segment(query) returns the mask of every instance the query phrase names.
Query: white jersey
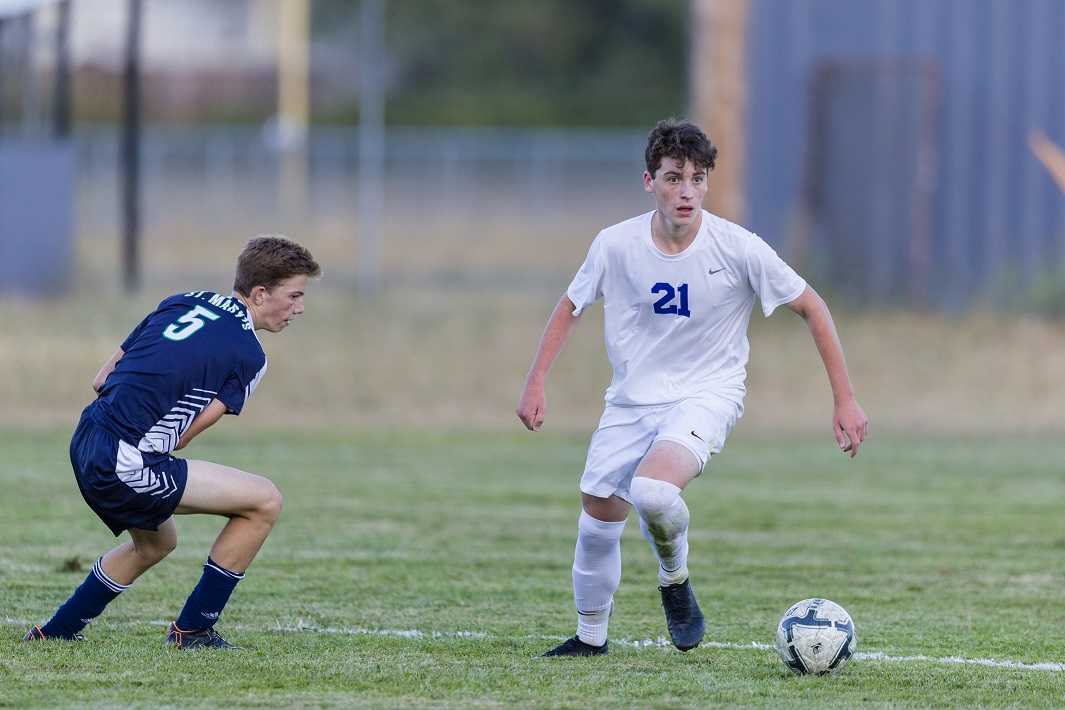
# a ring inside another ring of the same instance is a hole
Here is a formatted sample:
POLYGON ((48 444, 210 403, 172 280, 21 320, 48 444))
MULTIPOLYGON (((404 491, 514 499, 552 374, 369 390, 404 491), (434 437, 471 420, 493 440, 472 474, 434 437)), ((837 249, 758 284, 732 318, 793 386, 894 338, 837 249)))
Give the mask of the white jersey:
POLYGON ((590 247, 587 258, 566 291, 577 315, 602 296, 604 300, 606 348, 614 376, 605 396, 607 403, 622 406, 666 405, 689 397, 722 396, 742 407, 749 350, 747 331, 754 300, 757 295, 767 318, 779 305, 793 301, 803 293, 807 283, 758 236, 704 210, 698 234, 688 248, 676 255, 663 254, 653 243, 651 232, 653 211, 602 230, 590 247))

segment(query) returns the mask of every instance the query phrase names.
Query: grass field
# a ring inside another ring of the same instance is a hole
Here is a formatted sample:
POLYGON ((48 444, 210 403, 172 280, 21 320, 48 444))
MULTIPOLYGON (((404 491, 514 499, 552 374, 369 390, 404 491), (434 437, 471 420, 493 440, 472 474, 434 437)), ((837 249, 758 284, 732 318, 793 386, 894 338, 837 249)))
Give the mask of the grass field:
POLYGON ((1065 675, 1060 664, 1043 668, 977 664, 981 659, 1032 664, 1065 663, 1062 556, 1065 549, 1065 444, 1060 440, 873 438, 855 462, 841 457, 828 437, 787 440, 738 435, 686 495, 693 515, 691 571, 708 621, 708 644, 686 655, 651 642, 665 635, 650 551, 631 520, 623 542, 624 573, 611 628, 612 654, 598 659, 540 659, 538 655, 574 630, 569 578, 577 512, 575 484, 583 459, 585 436, 464 433, 250 433, 229 422, 199 439, 189 453, 270 475, 287 495, 282 519, 218 626, 246 650, 233 653, 180 653, 163 648, 164 623, 180 608, 220 522, 209 518, 181 519, 179 549, 142 579, 87 630, 88 643, 23 645, 17 641, 30 622, 44 620, 113 539, 80 500, 65 461, 66 432, 3 430, 0 467, 0 706, 552 706, 683 707, 708 706, 1049 706, 1065 698, 1065 675), (863 653, 834 678, 794 678, 767 648, 779 616, 791 602, 814 595, 832 598, 852 612, 863 653))
POLYGON ((602 308, 592 308, 551 372, 546 433, 524 434, 512 410, 547 317, 600 227, 647 208, 636 170, 630 182, 572 191, 548 175, 552 189, 542 194, 496 176, 453 176, 445 192, 400 190, 402 209, 390 211, 381 253, 382 292, 375 301, 359 300, 354 281, 360 258, 350 184, 315 185, 309 212, 279 218, 272 177, 243 175, 229 186, 146 178, 142 289, 132 296, 122 290, 113 182, 86 181, 78 187, 78 236, 69 293, 42 300, 0 298, 0 579, 0 707, 98 706, 645 707, 1060 706, 1065 695, 1065 519, 1059 511, 1065 498, 1065 324, 1023 315, 973 311, 963 316, 854 309, 821 283, 837 321, 859 400, 870 416, 873 437, 855 462, 840 456, 828 432, 832 404, 825 374, 804 324, 783 308, 771 319, 752 316, 747 411, 727 449, 686 495, 693 514, 691 571, 708 621, 707 643, 687 655, 666 646, 652 554, 632 521, 624 535, 624 570, 607 658, 549 661, 538 656, 574 631, 569 578, 578 512, 576 483, 610 371, 602 345, 602 308), (134 325, 165 296, 190 289, 228 290, 234 259, 247 238, 261 231, 282 231, 310 247, 325 271, 307 292, 307 313, 282 337, 263 335, 271 369, 246 413, 200 437, 188 453, 262 473, 275 480, 287 497, 282 519, 218 626, 243 652, 182 654, 163 648, 164 629, 186 599, 221 520, 181 519, 179 548, 89 627, 87 644, 20 644, 28 624, 45 620, 114 540, 79 498, 66 457, 67 437, 97 369, 134 325), (770 648, 776 623, 791 602, 822 595, 843 604, 856 620, 860 653, 836 678, 791 677, 770 648))

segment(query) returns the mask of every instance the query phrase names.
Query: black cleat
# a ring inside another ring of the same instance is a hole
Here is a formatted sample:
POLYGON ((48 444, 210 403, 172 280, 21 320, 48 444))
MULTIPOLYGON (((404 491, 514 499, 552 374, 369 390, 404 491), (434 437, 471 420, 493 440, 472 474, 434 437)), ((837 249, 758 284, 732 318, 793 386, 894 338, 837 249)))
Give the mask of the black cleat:
POLYGON ((179 629, 175 623, 171 623, 168 628, 165 644, 181 649, 213 648, 239 650, 239 647, 229 643, 216 631, 212 628, 187 631, 179 629))
POLYGON ((77 633, 72 636, 46 636, 40 625, 34 625, 27 631, 22 640, 25 641, 37 641, 49 639, 56 639, 70 641, 84 641, 85 637, 81 634, 77 633))
POLYGON ((544 653, 543 657, 569 656, 582 657, 604 655, 608 654, 608 643, 605 643, 601 646, 594 646, 581 641, 576 635, 561 644, 555 648, 544 653))
POLYGON ((659 587, 668 628, 672 642, 680 651, 688 651, 698 646, 702 640, 705 629, 704 618, 690 585, 690 580, 685 580, 683 583, 659 587))

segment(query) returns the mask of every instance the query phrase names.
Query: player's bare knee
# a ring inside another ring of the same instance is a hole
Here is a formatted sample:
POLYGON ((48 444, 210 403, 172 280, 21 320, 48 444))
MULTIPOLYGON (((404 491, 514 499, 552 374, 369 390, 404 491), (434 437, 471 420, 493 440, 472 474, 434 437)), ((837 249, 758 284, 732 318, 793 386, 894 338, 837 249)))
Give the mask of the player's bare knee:
POLYGON ((142 543, 134 545, 134 551, 144 567, 149 567, 153 566, 164 559, 176 548, 177 543, 176 539, 166 539, 151 543, 142 543))
POLYGON ((283 496, 277 487, 271 481, 266 481, 263 490, 262 496, 255 510, 255 515, 264 522, 273 525, 280 515, 283 505, 283 496))

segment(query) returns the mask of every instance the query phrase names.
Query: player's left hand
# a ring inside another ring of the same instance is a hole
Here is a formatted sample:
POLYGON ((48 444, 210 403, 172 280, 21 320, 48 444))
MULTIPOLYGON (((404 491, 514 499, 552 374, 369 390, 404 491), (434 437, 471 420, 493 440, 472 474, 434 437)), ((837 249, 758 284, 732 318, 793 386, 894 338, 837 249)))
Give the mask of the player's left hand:
POLYGON ((852 458, 857 455, 861 444, 868 435, 868 417, 854 398, 837 404, 834 409, 833 428, 836 440, 841 450, 852 458))

